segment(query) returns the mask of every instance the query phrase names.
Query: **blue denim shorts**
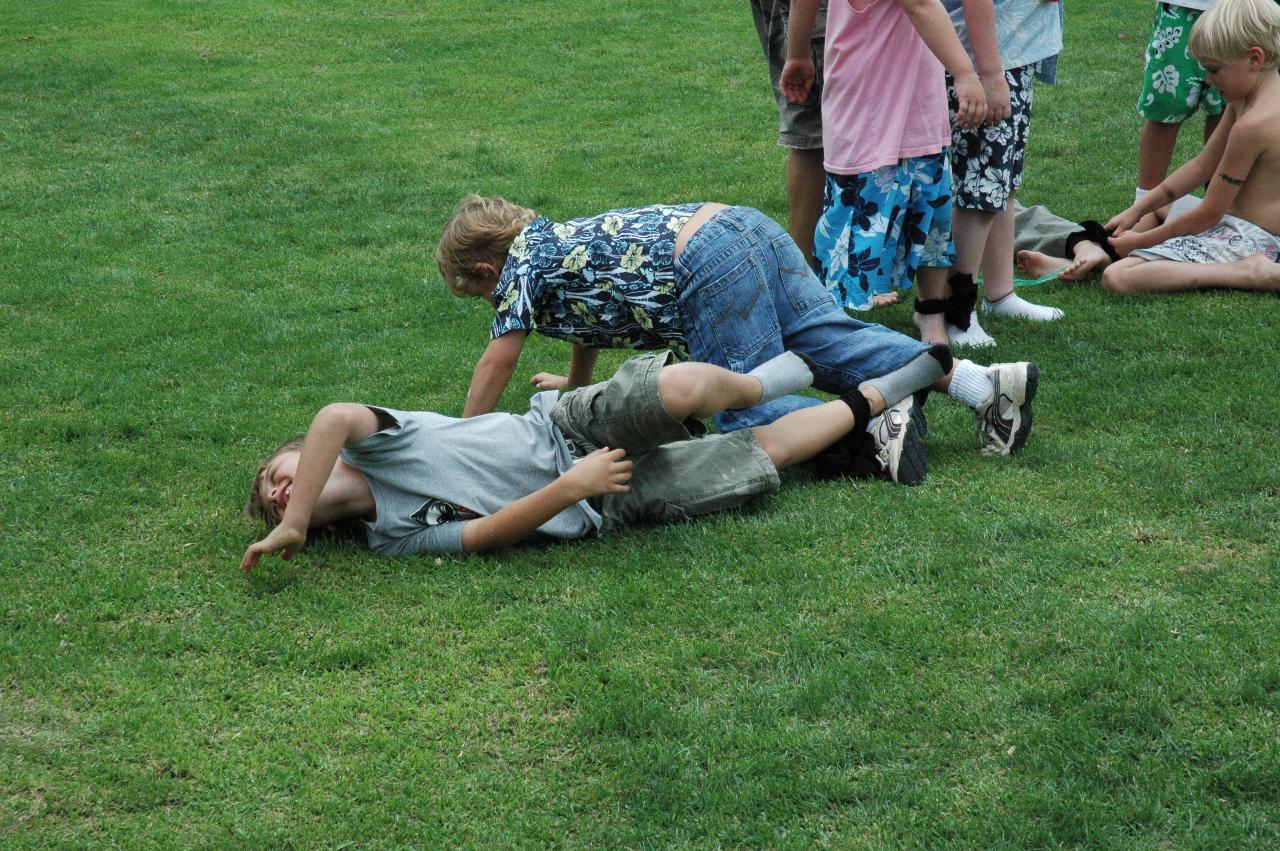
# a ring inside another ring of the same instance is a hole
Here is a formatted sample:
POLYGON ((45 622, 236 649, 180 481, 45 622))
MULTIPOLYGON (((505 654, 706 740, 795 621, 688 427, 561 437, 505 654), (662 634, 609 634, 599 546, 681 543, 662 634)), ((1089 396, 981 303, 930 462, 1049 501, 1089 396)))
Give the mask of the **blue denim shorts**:
POLYGON ((956 253, 951 238, 951 178, 946 149, 939 154, 909 158, 864 174, 848 175, 827 174, 823 213, 816 228, 814 252, 821 268, 822 281, 842 306, 858 310, 872 308, 872 296, 911 286, 914 275, 920 267, 951 267, 956 253))
MULTIPOLYGON (((900 368, 928 349, 922 342, 882 326, 855 320, 842 310, 813 273, 800 250, 782 227, 755 209, 738 206, 720 211, 695 232, 675 262, 680 291, 678 303, 691 358, 744 373, 787 350, 806 354, 816 366, 815 388, 835 395, 855 391, 861 383, 900 368)), ((724 412, 715 419, 722 432, 768 423, 791 410, 818 402, 810 397, 788 396, 750 409, 724 412)))

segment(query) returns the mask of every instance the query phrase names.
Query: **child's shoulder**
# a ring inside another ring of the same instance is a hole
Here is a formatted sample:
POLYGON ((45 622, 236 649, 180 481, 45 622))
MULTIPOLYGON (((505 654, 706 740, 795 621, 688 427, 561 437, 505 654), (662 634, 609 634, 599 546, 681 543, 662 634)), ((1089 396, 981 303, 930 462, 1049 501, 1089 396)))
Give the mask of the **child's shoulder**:
POLYGON ((1280 138, 1280 99, 1256 103, 1247 109, 1240 110, 1234 103, 1228 107, 1237 111, 1230 132, 1231 136, 1261 143, 1271 143, 1280 138))

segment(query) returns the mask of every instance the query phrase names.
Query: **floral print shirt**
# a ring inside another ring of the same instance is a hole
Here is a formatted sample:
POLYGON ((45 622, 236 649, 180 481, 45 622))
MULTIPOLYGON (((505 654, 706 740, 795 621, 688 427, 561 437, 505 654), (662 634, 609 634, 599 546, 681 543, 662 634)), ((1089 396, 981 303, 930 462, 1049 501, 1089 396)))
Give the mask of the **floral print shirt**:
POLYGON ((556 223, 540 216, 528 224, 514 240, 492 296, 496 311, 491 333, 494 338, 515 330, 533 331, 593 348, 670 349, 687 358, 683 327, 676 302, 679 295, 673 256, 677 234, 702 203, 617 209, 592 217, 556 223))

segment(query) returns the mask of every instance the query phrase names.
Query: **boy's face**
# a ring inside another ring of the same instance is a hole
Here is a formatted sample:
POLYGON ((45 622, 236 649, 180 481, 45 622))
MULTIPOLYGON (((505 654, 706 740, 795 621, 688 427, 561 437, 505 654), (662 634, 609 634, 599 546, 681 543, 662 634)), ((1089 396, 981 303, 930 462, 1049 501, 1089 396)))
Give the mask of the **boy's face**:
MULTIPOLYGON (((295 450, 282 453, 270 462, 257 482, 258 494, 269 515, 278 523, 283 517, 285 510, 292 495, 294 482, 301 453, 295 450)), ((334 477, 331 473, 312 511, 309 525, 313 527, 322 526, 345 518, 337 509, 337 486, 334 477)))
POLYGON ((1206 72, 1206 80, 1221 92, 1224 99, 1228 102, 1237 101, 1245 97, 1252 91, 1261 70, 1261 48, 1251 48, 1249 52, 1238 58, 1230 61, 1206 60, 1201 62, 1206 72))

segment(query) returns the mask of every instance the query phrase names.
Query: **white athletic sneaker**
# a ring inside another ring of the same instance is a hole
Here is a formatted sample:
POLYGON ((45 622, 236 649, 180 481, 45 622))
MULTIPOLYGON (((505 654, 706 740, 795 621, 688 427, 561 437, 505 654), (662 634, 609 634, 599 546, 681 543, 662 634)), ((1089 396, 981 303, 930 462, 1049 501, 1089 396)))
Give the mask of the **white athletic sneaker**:
POLYGON ((1033 423, 1032 402, 1036 394, 1038 383, 1038 368, 1034 363, 1020 362, 1004 364, 994 364, 986 368, 995 390, 990 398, 974 408, 976 430, 984 454, 1006 455, 1019 450, 1025 443, 1033 423))
POLYGON ((967 330, 963 330, 956 326, 948 324, 947 331, 950 344, 957 346, 984 347, 996 347, 996 340, 985 331, 979 323, 976 310, 971 312, 970 325, 967 330))
POLYGON ((876 454, 883 476, 899 484, 910 485, 921 484, 927 472, 927 459, 922 437, 925 427, 923 414, 910 395, 872 420, 869 430, 875 443, 876 454))

